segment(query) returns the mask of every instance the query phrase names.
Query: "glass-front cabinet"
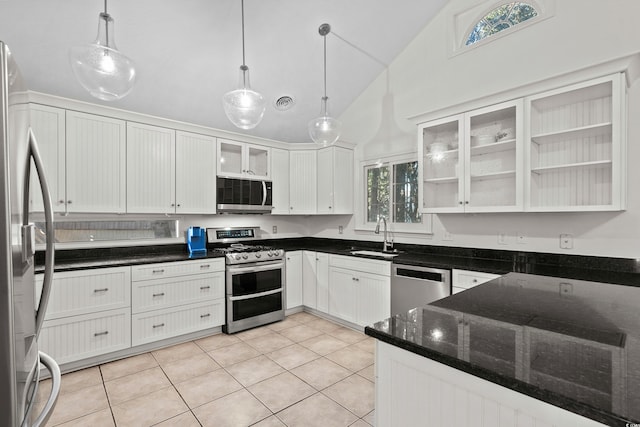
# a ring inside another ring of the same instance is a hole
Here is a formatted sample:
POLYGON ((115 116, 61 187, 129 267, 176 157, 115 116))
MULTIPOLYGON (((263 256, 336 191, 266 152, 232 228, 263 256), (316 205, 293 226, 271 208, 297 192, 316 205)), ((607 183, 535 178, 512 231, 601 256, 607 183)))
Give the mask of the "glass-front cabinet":
POLYGON ((419 126, 421 168, 422 196, 421 206, 423 213, 520 211, 523 209, 523 170, 522 137, 523 100, 516 100, 429 122, 419 126))
POLYGON ((270 148, 266 147, 228 140, 219 139, 217 156, 218 160, 217 176, 254 179, 270 179, 270 148))

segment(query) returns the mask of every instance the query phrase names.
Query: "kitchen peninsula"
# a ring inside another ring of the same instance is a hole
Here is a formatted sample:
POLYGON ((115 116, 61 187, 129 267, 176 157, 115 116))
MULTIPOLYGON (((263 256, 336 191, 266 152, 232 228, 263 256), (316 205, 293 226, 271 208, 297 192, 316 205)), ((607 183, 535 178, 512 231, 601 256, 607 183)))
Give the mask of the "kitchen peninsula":
POLYGON ((640 288, 518 273, 510 274, 463 292, 377 323, 365 329, 367 334, 378 339, 376 355, 377 397, 376 406, 377 426, 405 425, 478 425, 482 419, 485 425, 561 425, 566 426, 629 425, 640 421, 640 315, 637 305, 640 295, 640 288))

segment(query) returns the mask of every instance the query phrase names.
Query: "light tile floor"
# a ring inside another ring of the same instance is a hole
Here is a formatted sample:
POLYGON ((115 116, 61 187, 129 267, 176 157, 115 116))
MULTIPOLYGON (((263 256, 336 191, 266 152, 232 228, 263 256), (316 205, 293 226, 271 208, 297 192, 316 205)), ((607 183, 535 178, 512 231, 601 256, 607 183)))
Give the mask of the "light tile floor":
MULTIPOLYGON (((232 335, 220 334, 63 375, 62 388, 58 403, 47 426, 86 426, 97 427, 162 426, 166 427, 282 426, 347 426, 364 427, 373 425, 374 405, 374 340, 363 334, 302 311, 287 317, 284 321, 232 335)), ((48 387, 43 383, 43 395, 48 387)))

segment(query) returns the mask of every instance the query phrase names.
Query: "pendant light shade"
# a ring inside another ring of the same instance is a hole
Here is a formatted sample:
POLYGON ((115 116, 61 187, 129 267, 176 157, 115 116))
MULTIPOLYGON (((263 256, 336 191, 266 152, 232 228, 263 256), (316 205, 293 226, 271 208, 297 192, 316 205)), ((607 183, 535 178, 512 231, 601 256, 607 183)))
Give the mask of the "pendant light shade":
POLYGON ((308 123, 309 134, 313 142, 323 147, 333 145, 339 138, 341 130, 341 122, 331 117, 328 111, 328 98, 326 94, 326 35, 330 33, 331 28, 330 25, 325 23, 319 27, 319 34, 324 38, 324 95, 321 99, 321 108, 320 115, 308 123))
POLYGON ((73 47, 70 51, 70 63, 74 73, 81 85, 94 97, 107 101, 116 100, 122 98, 132 91, 135 81, 136 73, 133 61, 125 55, 118 51, 114 39, 114 20, 107 12, 107 1, 105 0, 105 11, 99 14, 98 27, 98 34, 96 40, 91 44, 73 47))
POLYGON ((242 58, 243 62, 240 68, 239 84, 238 89, 226 93, 223 97, 223 104, 225 113, 230 121, 237 127, 243 129, 251 129, 256 127, 262 120, 266 107, 266 99, 258 92, 251 89, 249 79, 249 69, 245 63, 245 46, 244 23, 244 0, 241 1, 242 15, 242 58))

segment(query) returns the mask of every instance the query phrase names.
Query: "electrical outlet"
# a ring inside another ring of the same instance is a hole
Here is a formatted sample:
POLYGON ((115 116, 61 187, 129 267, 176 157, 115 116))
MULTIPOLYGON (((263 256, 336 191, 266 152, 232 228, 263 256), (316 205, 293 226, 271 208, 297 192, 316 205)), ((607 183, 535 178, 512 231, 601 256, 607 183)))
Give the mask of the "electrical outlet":
POLYGON ((527 242, 527 238, 526 234, 519 232, 518 232, 516 236, 516 243, 521 244, 526 244, 527 242))
POLYGON ((507 245, 507 234, 505 233, 499 232, 498 235, 497 239, 497 243, 501 245, 507 245))
POLYGON ((571 283, 565 283, 567 282, 563 283, 560 283, 559 286, 559 292, 561 296, 564 295, 571 295, 573 292, 573 288, 571 283))
POLYGON ((449 232, 445 230, 443 236, 442 240, 445 241, 453 241, 453 235, 449 232))
POLYGON ((277 234, 278 231, 277 226, 274 225, 272 228, 272 232, 273 234, 277 234))
POLYGON ((560 248, 565 249, 572 249, 573 247, 573 238, 571 234, 561 234, 560 237, 560 248))
POLYGON ((341 224, 338 228, 338 232, 339 234, 343 234, 343 227, 341 224))

